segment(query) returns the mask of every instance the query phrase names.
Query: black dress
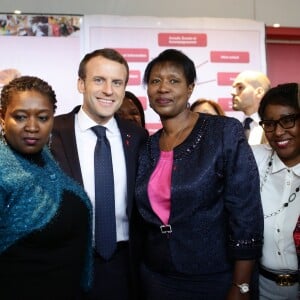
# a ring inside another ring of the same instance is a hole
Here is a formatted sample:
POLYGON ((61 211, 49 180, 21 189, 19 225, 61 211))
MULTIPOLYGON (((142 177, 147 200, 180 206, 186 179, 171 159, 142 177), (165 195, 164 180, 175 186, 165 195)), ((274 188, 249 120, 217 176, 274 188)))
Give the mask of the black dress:
POLYGON ((79 284, 83 273, 89 228, 88 218, 89 214, 88 209, 81 199, 76 195, 68 191, 64 191, 60 206, 56 214, 48 224, 43 229, 33 232, 10 247, 0 255, 0 299, 7 300, 15 300, 24 299, 33 300, 37 299, 42 300, 67 300, 79 299, 81 291, 79 284))

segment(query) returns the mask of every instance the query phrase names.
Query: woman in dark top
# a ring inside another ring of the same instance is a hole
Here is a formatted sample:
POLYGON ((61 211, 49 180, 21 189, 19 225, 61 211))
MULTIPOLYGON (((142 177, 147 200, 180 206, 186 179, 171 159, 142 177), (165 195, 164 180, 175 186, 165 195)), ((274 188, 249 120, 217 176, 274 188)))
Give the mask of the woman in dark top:
POLYGON ((262 209, 260 199, 258 170, 251 150, 245 138, 242 126, 237 119, 192 112, 187 105, 195 84, 196 74, 194 63, 180 51, 167 49, 149 63, 146 69, 144 78, 151 107, 160 117, 163 128, 150 137, 147 144, 141 149, 136 185, 136 202, 140 213, 139 238, 142 242, 141 272, 143 295, 142 299, 153 300, 159 299, 172 300, 250 299, 250 295, 254 289, 250 282, 255 262, 261 255, 263 228, 262 209))
POLYGON ((52 128, 56 102, 55 93, 47 83, 37 77, 23 76, 12 81, 4 87, 1 93, 1 112, 0 171, 0 299, 56 299, 79 299, 82 290, 88 290, 91 283, 91 257, 92 252, 91 239, 91 205, 87 196, 81 187, 63 173, 51 156, 47 146, 52 128))

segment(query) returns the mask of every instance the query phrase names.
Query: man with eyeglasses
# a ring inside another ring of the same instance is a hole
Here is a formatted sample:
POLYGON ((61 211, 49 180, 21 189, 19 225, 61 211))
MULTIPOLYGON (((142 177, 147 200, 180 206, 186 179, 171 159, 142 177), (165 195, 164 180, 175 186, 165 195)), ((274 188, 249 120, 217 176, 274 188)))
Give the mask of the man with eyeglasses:
POLYGON ((264 95, 270 88, 270 81, 266 75, 261 72, 257 71, 248 70, 240 73, 235 79, 233 83, 231 92, 232 98, 232 106, 233 110, 240 111, 244 113, 243 127, 244 127, 246 137, 250 145, 260 144, 266 142, 265 139, 262 128, 259 125, 260 118, 257 112, 261 100, 264 95))
POLYGON ((264 131, 269 145, 256 145, 252 147, 259 170, 261 182, 260 189, 264 215, 264 241, 262 255, 260 262, 259 290, 260 300, 267 299, 277 300, 282 299, 299 299, 299 273, 300 259, 297 253, 300 249, 299 231, 300 217, 300 94, 299 83, 286 83, 270 89, 262 99, 258 111, 261 118, 260 124, 264 131))

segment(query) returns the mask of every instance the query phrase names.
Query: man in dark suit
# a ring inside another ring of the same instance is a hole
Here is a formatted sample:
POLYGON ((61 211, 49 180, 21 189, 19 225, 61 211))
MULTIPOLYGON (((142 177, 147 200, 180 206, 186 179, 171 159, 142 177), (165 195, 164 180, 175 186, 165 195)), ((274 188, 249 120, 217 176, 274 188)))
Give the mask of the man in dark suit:
MULTIPOLYGON (((121 105, 125 94, 125 90, 129 75, 129 69, 126 60, 116 51, 112 49, 100 49, 85 55, 79 66, 78 90, 83 96, 83 104, 74 108, 72 112, 55 118, 51 147, 53 154, 64 171, 84 186, 94 206, 97 198, 95 188, 98 184, 95 179, 94 162, 94 150, 98 139, 92 128, 98 125, 104 126, 111 150, 114 188, 114 201, 116 237, 117 246, 111 257, 103 257, 95 247, 94 285, 92 291, 88 294, 88 299, 112 300, 117 299, 123 300, 134 299, 133 292, 133 260, 130 249, 130 228, 133 228, 132 223, 134 189, 135 181, 137 156, 140 145, 146 140, 148 134, 146 130, 133 124, 132 122, 118 118, 115 113, 121 105)), ((94 223, 94 234, 97 229, 94 223)))

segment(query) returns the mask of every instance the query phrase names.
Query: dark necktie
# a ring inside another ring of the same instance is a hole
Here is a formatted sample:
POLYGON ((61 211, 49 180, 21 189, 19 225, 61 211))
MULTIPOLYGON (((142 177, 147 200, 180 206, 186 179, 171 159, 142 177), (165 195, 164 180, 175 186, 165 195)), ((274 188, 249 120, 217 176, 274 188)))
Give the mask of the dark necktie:
POLYGON ((106 128, 99 125, 91 128, 97 136, 97 141, 94 154, 95 187, 95 243, 96 251, 100 254, 103 259, 108 260, 113 254, 116 248, 116 227, 115 212, 114 189, 114 184, 112 162, 110 145, 106 135, 106 128))
POLYGON ((249 139, 250 131, 250 125, 253 120, 252 118, 248 117, 246 119, 245 117, 243 128, 244 126, 245 137, 246 135, 247 140, 249 139))

